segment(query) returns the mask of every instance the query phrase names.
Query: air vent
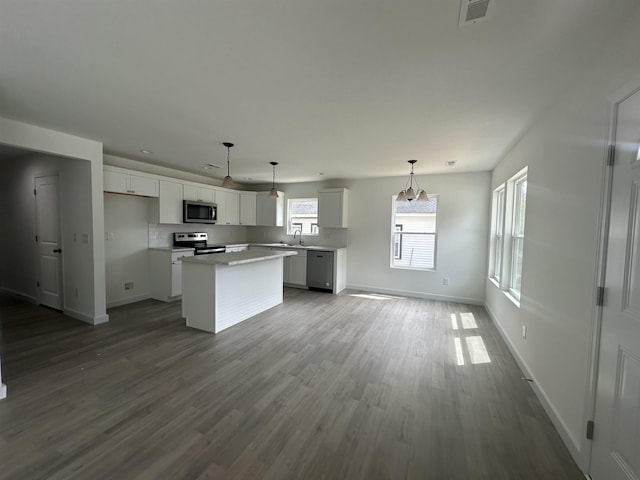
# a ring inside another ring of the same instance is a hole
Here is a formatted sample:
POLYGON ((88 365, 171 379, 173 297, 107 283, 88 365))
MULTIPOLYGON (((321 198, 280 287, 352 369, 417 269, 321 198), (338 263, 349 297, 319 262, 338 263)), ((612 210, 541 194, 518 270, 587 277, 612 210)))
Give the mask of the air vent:
POLYGON ((489 17, 490 7, 495 0, 470 0, 462 0, 461 5, 459 19, 459 26, 473 24, 485 20, 489 17))

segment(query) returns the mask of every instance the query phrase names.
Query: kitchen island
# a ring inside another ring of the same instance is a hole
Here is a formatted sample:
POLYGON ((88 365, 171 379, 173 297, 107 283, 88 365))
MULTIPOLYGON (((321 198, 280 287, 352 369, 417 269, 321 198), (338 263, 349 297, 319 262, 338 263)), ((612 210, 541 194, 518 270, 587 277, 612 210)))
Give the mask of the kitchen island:
POLYGON ((213 333, 217 333, 257 314, 282 303, 283 299, 283 257, 297 255, 297 251, 283 250, 270 250, 258 248, 239 252, 201 255, 182 258, 183 275, 182 282, 182 315, 186 320, 186 326, 213 333))

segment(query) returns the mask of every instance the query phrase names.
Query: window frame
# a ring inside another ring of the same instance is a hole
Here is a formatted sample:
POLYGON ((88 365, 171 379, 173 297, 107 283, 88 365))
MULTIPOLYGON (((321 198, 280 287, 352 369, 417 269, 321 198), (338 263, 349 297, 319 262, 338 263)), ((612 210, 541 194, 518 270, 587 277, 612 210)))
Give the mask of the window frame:
POLYGON ((513 195, 512 204, 511 227, 510 263, 509 274, 508 292, 512 296, 519 302, 521 298, 522 288, 522 273, 526 219, 527 188, 522 196, 520 187, 528 181, 528 171, 525 169, 511 178, 513 195), (519 287, 516 289, 517 278, 520 277, 519 287), (520 261, 518 261, 518 252, 520 252, 520 261))
POLYGON ((295 197, 287 199, 286 229, 286 235, 294 235, 296 231, 300 230, 302 236, 319 236, 318 219, 318 197, 310 197, 306 196, 304 197, 295 197), (293 229, 291 225, 302 225, 298 222, 292 222, 292 202, 297 201, 315 201, 316 205, 316 211, 315 220, 310 223, 310 232, 303 232, 303 227, 293 229))
POLYGON ((506 220, 505 216, 506 210, 506 184, 502 183, 499 187, 495 189, 493 193, 492 220, 492 232, 489 277, 495 284, 499 286, 503 277, 503 261, 505 241, 505 228, 506 220))
POLYGON ((438 234, 438 227, 439 217, 438 213, 439 207, 439 194, 428 194, 428 199, 436 199, 435 223, 433 232, 417 232, 406 230, 402 228, 398 229, 399 225, 396 221, 396 213, 397 195, 392 196, 390 244, 390 268, 404 270, 427 271, 437 271, 438 234), (406 234, 417 235, 425 235, 433 237, 433 267, 422 267, 399 265, 395 265, 394 260, 403 258, 401 254, 396 258, 396 245, 402 246, 403 242, 402 235, 406 234), (396 239, 396 234, 400 234, 399 242, 396 239))

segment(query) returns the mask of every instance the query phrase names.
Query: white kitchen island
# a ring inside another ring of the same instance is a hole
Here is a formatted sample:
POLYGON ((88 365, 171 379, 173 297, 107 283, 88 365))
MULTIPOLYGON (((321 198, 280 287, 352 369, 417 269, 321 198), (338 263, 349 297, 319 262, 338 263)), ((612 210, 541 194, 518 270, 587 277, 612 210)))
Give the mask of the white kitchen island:
POLYGON ((270 250, 258 248, 240 252, 200 255, 182 258, 182 315, 186 320, 186 326, 214 333, 219 332, 283 302, 283 257, 297 255, 296 251, 280 250, 270 250))

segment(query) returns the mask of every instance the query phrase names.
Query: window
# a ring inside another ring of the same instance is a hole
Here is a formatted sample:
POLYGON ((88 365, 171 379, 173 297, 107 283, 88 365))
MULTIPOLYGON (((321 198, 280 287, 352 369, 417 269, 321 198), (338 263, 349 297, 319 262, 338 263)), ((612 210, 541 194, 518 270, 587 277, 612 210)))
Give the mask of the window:
POLYGON ((306 235, 318 235, 318 202, 317 198, 293 198, 288 200, 288 204, 287 235, 293 235, 297 232, 306 235))
POLYGON ((493 240, 491 256, 491 263, 490 278, 494 279, 499 285, 501 277, 503 253, 504 247, 504 225, 505 203, 505 186, 504 184, 494 191, 493 198, 493 206, 492 210, 493 216, 492 222, 493 230, 492 240, 493 240))
POLYGON ((391 267, 421 270, 434 270, 436 265, 437 215, 438 197, 430 195, 428 201, 396 201, 395 195, 393 199, 391 233, 391 267))
POLYGON ((527 177, 526 172, 513 180, 514 189, 512 225, 511 254, 511 263, 509 287, 509 291, 516 299, 520 300, 523 255, 524 235, 527 186, 527 177))

